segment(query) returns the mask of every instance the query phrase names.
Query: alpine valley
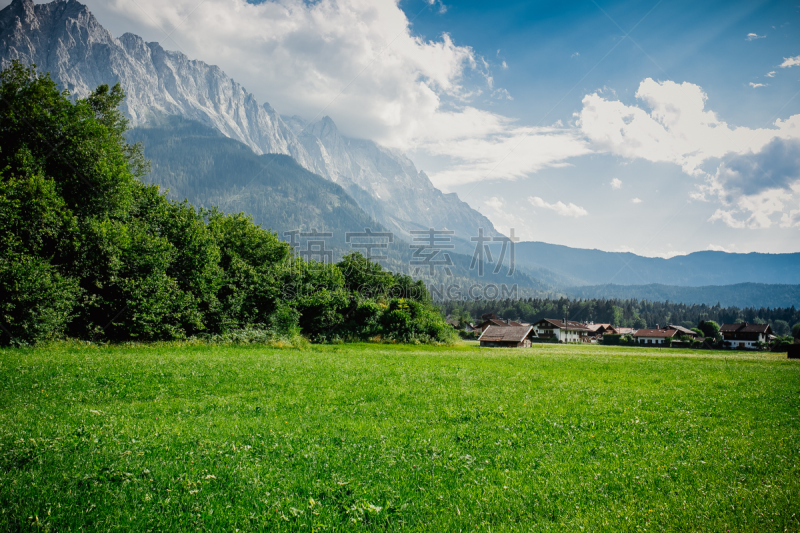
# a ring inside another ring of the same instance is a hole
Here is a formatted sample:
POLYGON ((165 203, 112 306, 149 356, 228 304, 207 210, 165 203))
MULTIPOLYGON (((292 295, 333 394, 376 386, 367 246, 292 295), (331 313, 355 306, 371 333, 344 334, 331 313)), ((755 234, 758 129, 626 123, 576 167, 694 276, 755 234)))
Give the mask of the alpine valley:
MULTIPOLYGON (((476 235, 490 236, 497 262, 503 237, 486 217, 452 194, 444 194, 403 154, 372 142, 343 135, 329 116, 313 122, 297 116, 282 116, 266 102, 262 103, 220 69, 129 33, 116 37, 106 30, 85 6, 74 0, 37 4, 30 0, 15 0, 0 12, 0 63, 4 68, 14 60, 35 65, 76 98, 85 97, 100 84, 120 84, 127 95, 123 108, 130 122, 129 139, 141 143, 153 169, 146 179, 169 190, 171 198, 201 207, 217 206, 226 211, 241 211, 282 235, 291 230, 330 232, 334 254, 340 256, 352 247, 347 232, 380 231, 394 236, 386 250, 388 268, 414 273, 410 243, 431 228, 453 232, 450 253, 455 277, 465 283, 480 276, 472 261, 476 235)), ((800 254, 698 254, 667 260, 537 243, 517 243, 516 272, 510 277, 489 267, 482 280, 518 284, 523 294, 655 298, 712 304, 725 299, 741 306, 760 305, 761 300, 799 306, 797 287, 785 288, 800 283, 800 254), (711 270, 736 273, 729 279, 708 275, 711 270), (747 291, 736 290, 733 284, 762 283, 747 291)))

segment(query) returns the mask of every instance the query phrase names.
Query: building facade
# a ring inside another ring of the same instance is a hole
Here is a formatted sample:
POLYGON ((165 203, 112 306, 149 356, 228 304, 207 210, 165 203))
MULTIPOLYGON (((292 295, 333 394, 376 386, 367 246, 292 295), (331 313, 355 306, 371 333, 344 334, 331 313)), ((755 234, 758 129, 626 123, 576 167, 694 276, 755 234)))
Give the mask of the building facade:
POLYGON ((771 327, 767 324, 750 324, 745 322, 736 324, 723 324, 720 328, 720 332, 725 342, 725 346, 734 349, 758 349, 757 343, 767 343, 772 332, 771 327))
POLYGON ((542 319, 534 324, 533 327, 536 336, 542 339, 554 339, 560 343, 569 343, 588 342, 589 336, 592 332, 584 324, 576 322, 551 319, 542 319))

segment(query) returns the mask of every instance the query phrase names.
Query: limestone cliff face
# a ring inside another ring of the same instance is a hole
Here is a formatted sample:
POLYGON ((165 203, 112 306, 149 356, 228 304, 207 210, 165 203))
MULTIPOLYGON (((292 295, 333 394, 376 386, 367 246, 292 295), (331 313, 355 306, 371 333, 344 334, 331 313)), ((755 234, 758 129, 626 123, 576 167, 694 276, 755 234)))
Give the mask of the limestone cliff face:
POLYGON ((49 4, 35 5, 32 0, 16 0, 0 13, 0 59, 5 67, 13 59, 35 64, 42 71, 49 72, 55 81, 78 97, 84 96, 99 85, 121 83, 127 95, 124 109, 135 128, 157 115, 180 115, 213 127, 229 137, 245 143, 257 153, 280 153, 292 156, 303 166, 308 166, 307 154, 276 112, 268 105, 261 106, 254 97, 217 67, 187 58, 184 54, 165 50, 157 43, 146 43, 138 36, 128 33, 117 39, 100 25, 87 7, 75 1, 58 0, 49 4))
POLYGON ((50 3, 35 5, 33 0, 16 0, 0 12, 0 64, 7 66, 13 58, 37 66, 42 71, 49 72, 54 80, 77 97, 85 96, 100 84, 121 84, 127 95, 124 110, 135 128, 161 116, 181 116, 215 128, 227 137, 241 141, 258 154, 277 153, 289 155, 305 168, 343 186, 366 212, 407 240, 411 230, 431 228, 455 230, 458 238, 466 241, 482 227, 490 234, 496 233, 490 221, 451 194, 442 194, 407 157, 369 141, 342 136, 329 116, 311 125, 296 117, 283 118, 268 104, 260 104, 246 89, 229 77, 218 67, 190 59, 181 53, 166 50, 157 43, 146 43, 141 37, 128 33, 116 38, 102 26, 85 6, 74 0, 56 0, 50 3))

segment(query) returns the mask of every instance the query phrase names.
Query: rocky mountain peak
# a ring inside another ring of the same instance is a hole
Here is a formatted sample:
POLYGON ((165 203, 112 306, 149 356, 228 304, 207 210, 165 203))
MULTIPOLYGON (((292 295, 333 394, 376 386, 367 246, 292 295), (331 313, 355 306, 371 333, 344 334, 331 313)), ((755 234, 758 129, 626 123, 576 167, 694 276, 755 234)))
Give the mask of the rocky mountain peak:
POLYGON ((455 230, 466 242, 480 227, 495 232, 488 220, 452 195, 445 195, 435 189, 426 175, 418 171, 407 157, 367 140, 350 138, 341 134, 331 117, 327 116, 310 125, 300 117, 281 117, 268 103, 260 104, 252 94, 217 67, 165 49, 157 43, 147 43, 139 36, 129 33, 116 38, 100 25, 85 5, 75 0, 58 0, 45 4, 34 4, 33 0, 15 0, 0 12, 0 65, 5 66, 15 58, 49 73, 55 81, 78 97, 86 96, 99 85, 120 83, 127 95, 123 108, 134 127, 165 116, 178 116, 197 121, 245 144, 258 154, 276 153, 289 155, 305 168, 343 186, 367 213, 400 235, 408 238, 411 230, 442 226, 455 230))

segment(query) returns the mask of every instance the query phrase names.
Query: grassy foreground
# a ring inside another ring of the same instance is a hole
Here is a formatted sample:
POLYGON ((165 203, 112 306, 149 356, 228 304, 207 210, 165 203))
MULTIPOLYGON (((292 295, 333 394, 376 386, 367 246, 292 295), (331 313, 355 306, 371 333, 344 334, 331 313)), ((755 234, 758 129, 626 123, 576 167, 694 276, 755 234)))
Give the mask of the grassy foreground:
POLYGON ((487 350, 471 346, 448 348, 369 345, 339 345, 293 350, 259 347, 69 348, 0 351, 0 531, 40 530, 61 531, 295 530, 300 531, 383 530, 450 531, 799 531, 800 525, 800 363, 769 354, 697 353, 632 348, 539 346, 525 350, 487 350))

